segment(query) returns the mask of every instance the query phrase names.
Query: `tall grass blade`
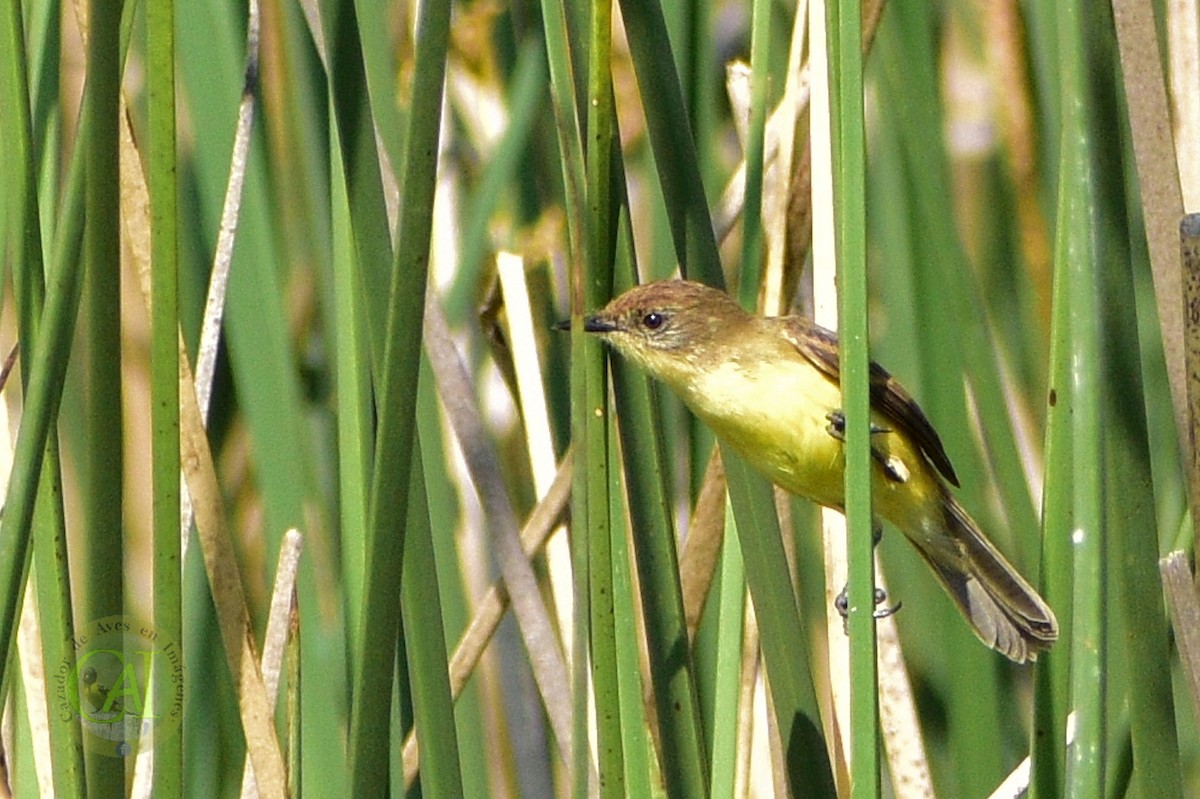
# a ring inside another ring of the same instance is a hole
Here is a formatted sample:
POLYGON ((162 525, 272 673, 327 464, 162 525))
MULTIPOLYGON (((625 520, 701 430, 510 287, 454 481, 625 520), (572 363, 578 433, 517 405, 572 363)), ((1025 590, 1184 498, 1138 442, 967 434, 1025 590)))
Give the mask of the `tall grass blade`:
MULTIPOLYGON (((38 203, 27 63, 23 39, 24 28, 21 4, 14 1, 3 8, 3 36, 8 54, 0 74, 0 103, 8 124, 0 130, 0 139, 10 143, 2 149, 11 155, 4 172, 11 177, 11 192, 0 200, 8 230, 4 234, 13 243, 9 251, 16 305, 19 343, 35 341, 45 300, 44 258, 41 240, 42 224, 38 203)), ((47 440, 35 504, 34 529, 43 531, 34 545, 37 565, 37 605, 41 613, 43 672, 65 667, 69 673, 76 670, 70 579, 66 550, 66 536, 57 435, 47 440)), ((46 718, 55 793, 62 796, 84 796, 85 770, 82 736, 78 716, 49 713, 46 718)), ((30 384, 31 364, 27 356, 20 363, 23 383, 30 384)))
POLYGON ((1100 377, 1105 367, 1101 345, 1099 297, 1102 253, 1098 247, 1095 161, 1096 153, 1090 126, 1096 115, 1085 85, 1091 59, 1088 23, 1094 20, 1081 3, 1069 2, 1060 6, 1060 42, 1064 57, 1063 88, 1064 109, 1058 235, 1065 242, 1056 252, 1068 262, 1065 289, 1070 300, 1067 322, 1070 338, 1069 390, 1073 396, 1072 436, 1074 457, 1071 497, 1074 583, 1070 689, 1077 720, 1076 739, 1066 752, 1065 789, 1069 795, 1102 794, 1105 784, 1110 733, 1106 698, 1109 675, 1104 653, 1108 645, 1107 598, 1107 526, 1104 516, 1103 470, 1100 465, 1106 463, 1108 442, 1102 434, 1104 386, 1100 377))
MULTIPOLYGON (((669 796, 704 797, 708 757, 703 737, 681 588, 675 529, 672 520, 662 418, 649 379, 632 365, 616 358, 612 363, 615 402, 620 411, 617 417, 636 564, 647 638, 647 652, 662 750, 661 769, 669 796)), ((624 288, 632 285, 635 275, 632 238, 627 215, 622 212, 617 261, 618 283, 624 288)))
MULTIPOLYGON (((368 513, 366 569, 362 610, 358 620, 360 652, 354 662, 350 744, 351 786, 356 796, 380 789, 379 776, 386 773, 388 741, 380 732, 387 729, 390 702, 380 700, 392 697, 392 664, 398 631, 399 595, 394 588, 402 573, 404 533, 397 531, 391 520, 406 515, 412 464, 417 380, 433 206, 451 4, 426 1, 419 6, 411 108, 404 165, 398 239, 390 289, 385 342, 377 392, 378 423, 368 513)), ((364 136, 369 129, 354 131, 364 136)))
POLYGON ((464 796, 454 712, 447 667, 446 644, 437 568, 435 561, 421 450, 418 438, 414 446, 408 522, 405 538, 405 575, 401 585, 409 679, 412 691, 415 727, 421 749, 431 755, 424 759, 421 775, 421 791, 431 796, 464 796))
POLYGON ((0 697, 7 694, 19 612, 29 568, 31 526, 49 432, 57 419, 80 298, 83 271, 80 256, 82 246, 85 161, 85 143, 95 122, 92 114, 84 112, 79 128, 63 199, 62 220, 55 233, 52 264, 47 283, 46 305, 35 339, 25 349, 30 371, 25 395, 25 411, 17 437, 3 516, 0 520, 0 642, 4 659, 0 666, 0 697))
POLYGON ((872 536, 869 373, 866 262, 865 137, 861 6, 857 0, 829 3, 827 7, 831 95, 837 257, 841 385, 846 423, 845 466, 850 654, 850 709, 853 727, 850 731, 851 797, 876 796, 880 788, 878 686, 876 667, 874 549, 872 536))
POLYGON ((836 795, 832 770, 817 703, 809 652, 803 641, 799 615, 787 565, 770 485, 751 472, 747 464, 729 448, 721 447, 728 478, 730 499, 738 527, 750 592, 758 619, 765 662, 786 765, 788 784, 794 796, 829 797, 836 795))
POLYGON ((642 96, 661 186, 668 210, 667 214, 676 256, 684 275, 714 286, 724 286, 724 279, 713 231, 695 143, 661 5, 657 0, 626 0, 621 3, 622 16, 642 96))
MULTIPOLYGON (((613 521, 610 516, 609 471, 607 408, 607 373, 599 342, 591 341, 572 348, 582 377, 582 403, 573 403, 578 431, 584 436, 584 468, 576 472, 584 476, 585 514, 581 516, 586 534, 586 563, 575 561, 575 574, 587 576, 587 598, 576 607, 587 608, 595 722, 595 741, 600 795, 604 798, 624 796, 625 790, 613 600, 612 537, 613 521)), ((592 2, 588 39, 588 67, 585 164, 586 172, 586 254, 576 308, 589 309, 601 307, 611 294, 617 218, 613 177, 618 142, 611 71, 613 7, 611 0, 592 2)), ((587 745, 576 739, 574 763, 577 787, 587 759, 587 745)), ((587 714, 586 698, 577 693, 575 713, 587 714)), ((584 332, 580 329, 574 335, 578 341, 584 332)), ((583 655, 584 647, 573 650, 583 655)))
MULTIPOLYGON (((153 563, 155 627, 170 641, 183 642, 183 623, 179 523, 180 515, 179 472, 180 458, 178 310, 178 189, 177 178, 175 5, 169 1, 155 4, 148 10, 149 124, 147 175, 151 213, 151 273, 152 485, 156 496, 153 519, 154 550, 153 563)), ((170 736, 155 742, 153 785, 154 795, 168 797, 184 795, 182 736, 170 736)), ((114 285, 106 300, 93 295, 92 302, 119 303, 114 268, 114 285)))

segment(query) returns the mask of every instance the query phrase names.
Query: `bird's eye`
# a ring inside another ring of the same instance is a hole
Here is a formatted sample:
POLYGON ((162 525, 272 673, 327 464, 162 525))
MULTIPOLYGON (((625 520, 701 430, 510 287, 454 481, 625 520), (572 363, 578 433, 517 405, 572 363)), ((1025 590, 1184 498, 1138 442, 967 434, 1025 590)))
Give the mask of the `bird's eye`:
POLYGON ((642 322, 643 326, 650 330, 656 330, 662 327, 666 320, 665 316, 657 312, 651 312, 644 315, 642 322))

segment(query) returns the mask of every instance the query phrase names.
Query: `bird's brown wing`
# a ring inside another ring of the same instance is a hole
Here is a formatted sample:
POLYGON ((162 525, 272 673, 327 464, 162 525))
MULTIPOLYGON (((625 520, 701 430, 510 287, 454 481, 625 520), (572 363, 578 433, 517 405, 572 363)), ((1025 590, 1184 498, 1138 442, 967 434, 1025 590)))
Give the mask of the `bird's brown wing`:
MULTIPOLYGON (((960 483, 938 434, 915 400, 884 368, 873 362, 870 365, 870 395, 872 407, 890 420, 913 440, 925 456, 950 483, 957 487, 960 483)), ((838 339, 834 333, 804 318, 792 316, 780 319, 783 335, 809 362, 835 382, 841 381, 838 339)))

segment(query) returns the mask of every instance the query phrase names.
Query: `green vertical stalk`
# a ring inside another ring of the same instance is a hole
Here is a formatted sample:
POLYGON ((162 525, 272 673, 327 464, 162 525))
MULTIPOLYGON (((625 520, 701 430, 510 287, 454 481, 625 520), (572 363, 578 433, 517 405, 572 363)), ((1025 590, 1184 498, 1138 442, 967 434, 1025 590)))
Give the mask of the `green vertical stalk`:
MULTIPOLYGON (((123 455, 124 449, 121 366, 119 198, 117 125, 120 84, 119 40, 122 3, 94 1, 89 4, 88 79, 91 90, 87 99, 95 122, 88 140, 81 142, 87 149, 87 179, 85 193, 85 272, 83 326, 85 461, 83 496, 85 524, 82 533, 81 620, 85 622, 123 612, 122 584, 123 558, 123 455)), ((89 749, 86 754, 88 790, 93 795, 107 795, 124 788, 124 762, 89 749)), ((178 433, 172 462, 162 465, 177 494, 179 482, 178 433)), ((169 511, 169 495, 155 494, 154 511, 169 511)), ((178 509, 169 523, 178 550, 178 509)), ((172 411, 179 405, 172 392, 161 399, 172 411)), ((176 351, 174 325, 168 336, 172 354, 176 351)), ((174 582, 178 586, 179 568, 176 557, 174 582)), ((163 266, 173 270, 174 258, 163 266)), ((169 391, 177 392, 175 377, 169 391)), ((155 479, 154 491, 164 489, 155 479)))
MULTIPOLYGON (((19 331, 20 341, 29 342, 35 332, 31 324, 40 313, 44 295, 43 257, 32 122, 28 64, 25 49, 25 23, 21 1, 6 0, 0 10, 0 81, 0 140, 5 144, 0 150, 6 180, 0 198, 0 232, 6 237, 5 264, 11 264, 18 311, 28 309, 18 319, 30 321, 30 327, 19 331)), ((21 358, 23 375, 28 369, 28 358, 21 358)))
MULTIPOLYGON (((150 3, 147 14, 147 63, 149 110, 148 184, 151 208, 151 307, 152 481, 154 494, 153 533, 154 624, 160 633, 180 645, 183 641, 182 624, 179 521, 180 515, 179 474, 180 470, 178 327, 178 203, 175 102, 175 9, 173 0, 150 3)), ((155 796, 182 796, 182 737, 171 735, 155 741, 153 785, 155 796)))
MULTIPOLYGON (((421 788, 428 796, 464 796, 453 702, 450 688, 441 598, 434 552, 420 441, 419 437, 414 440, 404 564, 405 574, 401 587, 409 684, 411 688, 413 719, 420 750, 424 755, 421 760, 421 788)), ((401 747, 395 746, 393 750, 397 755, 401 747)))
MULTIPOLYGON (((616 634, 614 640, 616 654, 620 707, 619 719, 622 731, 624 768, 627 796, 651 796, 651 785, 658 785, 658 763, 652 764, 655 747, 648 725, 644 695, 651 686, 644 685, 639 660, 640 638, 630 570, 633 557, 630 548, 631 542, 622 495, 622 477, 618 468, 609 471, 610 483, 609 493, 612 545, 613 599, 616 634)), ((610 450, 616 451, 618 431, 615 426, 610 426, 610 450)))
MULTIPOLYGON (((1128 673, 1138 676, 1129 683, 1126 719, 1118 717, 1111 726, 1128 730, 1110 735, 1110 741, 1119 742, 1105 781, 1111 786, 1123 762, 1129 759, 1135 796, 1184 796, 1181 780, 1179 746, 1171 678, 1172 654, 1157 565, 1157 537, 1145 535, 1144 520, 1153 517, 1154 488, 1150 473, 1142 390, 1109 397, 1115 415, 1130 421, 1108 426, 1113 437, 1106 448, 1105 509, 1109 518, 1108 545, 1114 567, 1109 574, 1115 589, 1111 595, 1123 613, 1125 652, 1110 646, 1110 656, 1124 654, 1128 659, 1128 673)), ((1134 292, 1107 295, 1106 320, 1111 320, 1114 309, 1134 292)), ((1130 357, 1130 352, 1116 353, 1106 340, 1109 357, 1130 357)), ((1126 324, 1134 324, 1131 307, 1126 308, 1126 324)), ((1118 284, 1127 282, 1129 272, 1113 269, 1121 273, 1118 284)), ((1120 341, 1138 340, 1136 333, 1120 341)))
POLYGON ((566 15, 562 0, 542 0, 541 7, 550 80, 551 99, 565 195, 568 252, 572 265, 581 263, 585 247, 583 243, 584 232, 581 227, 585 218, 585 167, 576 93, 575 77, 571 57, 571 43, 568 33, 566 15))
MULTIPOLYGON (((571 365, 570 373, 571 437, 577 450, 576 467, 573 472, 572 512, 577 524, 570 537, 572 569, 574 575, 572 649, 575 654, 571 667, 572 719, 571 796, 588 797, 591 762, 589 745, 587 657, 590 628, 588 621, 588 568, 587 535, 579 533, 580 527, 590 531, 588 487, 596 470, 603 474, 607 465, 592 453, 605 445, 597 438, 589 439, 589 415, 588 372, 602 367, 604 355, 581 329, 582 314, 591 310, 584 287, 586 242, 586 166, 580 120, 582 110, 577 100, 579 87, 571 48, 580 40, 572 38, 564 0, 542 0, 541 6, 550 79, 551 97, 565 196, 573 323, 570 343, 571 365)), ((576 14, 581 3, 573 3, 569 10, 576 14)))
MULTIPOLYGON (((470 620, 471 615, 466 594, 465 577, 460 570, 457 534, 460 522, 457 489, 451 476, 442 425, 443 409, 429 360, 423 357, 418 392, 418 429, 424 467, 424 486, 433 538, 432 542, 441 604, 444 636, 452 641, 459 641, 470 620)), ((453 710, 460 762, 483 763, 487 758, 489 735, 482 705, 480 680, 467 683, 454 701, 453 710)), ((472 768, 462 771, 462 791, 465 796, 487 796, 492 768, 472 768)))
POLYGON ((685 275, 714 286, 724 286, 724 281, 698 160, 696 146, 672 52, 670 38, 659 0, 624 0, 621 4, 622 16, 642 97, 647 123, 668 215, 676 256, 685 275))
MULTIPOLYGON (((329 94, 350 210, 349 216, 360 284, 370 330, 385 331, 387 323, 387 277, 385 268, 393 259, 372 111, 355 2, 320 3, 324 36, 328 48, 326 65, 329 79, 329 94)), ((383 355, 379 334, 370 341, 370 360, 375 381, 381 380, 383 355)))
POLYGON ((743 306, 753 309, 757 302, 763 256, 763 244, 762 205, 764 165, 764 135, 768 101, 767 94, 770 70, 770 20, 773 6, 770 0, 754 0, 751 48, 751 104, 745 156, 745 190, 743 208, 743 235, 738 296, 743 306))
MULTIPOLYGON (((675 531, 671 512, 667 461, 662 432, 662 419, 649 378, 632 364, 620 358, 612 360, 614 394, 619 411, 618 423, 638 579, 646 631, 648 659, 659 728, 663 779, 669 796, 703 797, 706 789, 707 760, 682 599, 675 531)), ((622 212, 616 264, 618 283, 622 288, 632 286, 636 278, 635 256, 628 214, 622 212)))
MULTIPOLYGON (((1100 332, 1095 280, 1096 256, 1090 219, 1095 217, 1079 206, 1088 201, 1076 194, 1067 217, 1059 220, 1061 235, 1070 235, 1071 293, 1070 327, 1073 341, 1072 382, 1076 396, 1074 421, 1075 472, 1073 482, 1075 635, 1071 638, 1071 693, 1076 711, 1077 736, 1068 753, 1067 788, 1069 795, 1101 795, 1105 779, 1107 734, 1107 681, 1106 522, 1103 511, 1103 467, 1106 449, 1101 429, 1100 332)), ((1063 153, 1069 154, 1073 145, 1065 143, 1063 153)), ((1068 167, 1063 175, 1079 175, 1068 167)))
POLYGON ((833 116, 834 183, 839 290, 839 330, 841 346, 841 383, 846 424, 845 510, 847 529, 850 657, 850 712, 851 797, 876 797, 880 786, 874 597, 873 540, 871 528, 870 420, 865 221, 865 136, 861 39, 861 7, 858 0, 832 1, 826 7, 831 46, 831 92, 833 116))
MULTIPOLYGON (((71 674, 77 674, 71 586, 62 493, 62 480, 58 439, 52 436, 47 439, 33 522, 37 537, 34 543, 37 594, 42 637, 43 663, 47 675, 60 676, 62 668, 71 674)), ((114 769, 112 764, 121 765, 120 759, 98 754, 84 748, 80 720, 75 714, 49 713, 48 720, 56 796, 85 796, 85 783, 94 779, 85 772, 85 757, 118 788, 123 788, 122 770, 114 769)), ((31 315, 32 311, 21 310, 23 316, 31 315)), ((103 786, 105 779, 96 780, 103 786)))
MULTIPOLYGON (((1101 272, 1103 348, 1109 376, 1105 384, 1115 386, 1103 399, 1117 423, 1104 425, 1108 435, 1106 488, 1110 572, 1122 635, 1110 639, 1124 642, 1124 651, 1111 647, 1110 654, 1126 656, 1125 673, 1137 676, 1128 682, 1127 714, 1119 714, 1110 727, 1119 730, 1128 722, 1129 754, 1123 745, 1112 758, 1107 785, 1124 776, 1120 767, 1129 762, 1133 796, 1184 796, 1177 711, 1172 687, 1173 647, 1163 596, 1163 577, 1159 569, 1159 536, 1147 534, 1146 520, 1156 518, 1155 501, 1170 492, 1166 479, 1157 488, 1153 478, 1155 444, 1148 422, 1151 414, 1159 414, 1171 438, 1178 434, 1169 409, 1170 390, 1162 391, 1162 406, 1154 403, 1153 383, 1170 388, 1170 378, 1153 381, 1146 369, 1145 343, 1156 342, 1157 330, 1145 337, 1139 335, 1135 276, 1152 270, 1157 248, 1142 236, 1149 229, 1114 208, 1117 218, 1097 225, 1103 245, 1129 257, 1101 272)), ((1128 26, 1130 7, 1143 8, 1138 4, 1114 3, 1113 18, 1121 46, 1126 91, 1159 93, 1161 77, 1146 78, 1140 88, 1133 78, 1141 60, 1157 64, 1158 49, 1155 41, 1151 6, 1144 7, 1146 27, 1128 26)), ((1142 205, 1145 217, 1154 217, 1157 202, 1144 164, 1137 164, 1142 200, 1138 199, 1130 181, 1126 183, 1130 206, 1142 205)), ((1189 270, 1184 218, 1179 233, 1185 286, 1189 270)), ((1171 314, 1162 313, 1162 336, 1170 336, 1171 314)), ((1141 131, 1136 117, 1132 121, 1135 145, 1141 131)), ((1107 26, 1088 25, 1088 31, 1109 30, 1107 26)), ((1125 736, 1113 734, 1109 741, 1122 741, 1125 736)), ((1170 360, 1170 347, 1164 344, 1164 355, 1170 360)), ((1096 161, 1107 163, 1103 150, 1096 161)), ((1159 446, 1173 454, 1174 447, 1159 446)), ((1122 84, 1115 87, 1120 98, 1122 84)))
MULTIPOLYGON (((1053 281, 1046 445, 1045 488, 1043 503, 1044 529, 1041 584, 1045 587, 1045 598, 1055 612, 1064 638, 1070 639, 1073 628, 1073 474, 1074 450, 1073 425, 1075 396, 1071 388, 1072 341, 1069 312, 1072 304, 1067 237, 1061 234, 1057 240, 1053 281)), ((1040 657, 1035 673, 1031 753, 1030 797, 1047 798, 1061 796, 1066 756, 1065 728, 1071 707, 1069 682, 1070 648, 1061 644, 1040 657)), ((1064 183, 1059 198, 1059 219, 1067 219, 1066 191, 1064 183)))
MULTIPOLYGON (((334 302, 338 461, 338 519, 341 530, 342 568, 341 578, 344 593, 349 652, 356 652, 361 645, 354 622, 361 612, 362 581, 365 570, 365 532, 370 480, 371 448, 371 426, 374 414, 371 395, 371 352, 364 292, 359 291, 354 275, 354 246, 345 177, 340 158, 330 161, 333 216, 333 251, 332 288, 334 302)), ((337 126, 330 127, 331 148, 335 153, 341 150, 337 126)))
MULTIPOLYGON (((674 11, 676 18, 671 20, 673 34, 670 40, 679 44, 675 54, 677 60, 684 99, 696 148, 702 178, 711 181, 718 179, 720 171, 719 160, 713 157, 713 145, 716 141, 716 88, 719 84, 712 78, 720 74, 722 66, 717 55, 717 37, 713 35, 713 19, 719 11, 719 6, 706 0, 688 0, 684 2, 665 6, 667 13, 674 11)), ((705 185, 716 185, 710 182, 705 185)))
POLYGON ((581 312, 587 305, 584 295, 584 276, 580 270, 573 278, 573 319, 571 338, 571 438, 577 448, 577 458, 572 481, 572 517, 582 530, 573 531, 570 539, 572 566, 574 576, 573 605, 575 609, 571 684, 573 714, 571 768, 572 781, 571 794, 575 799, 590 796, 589 785, 592 762, 589 741, 589 661, 586 655, 590 648, 591 631, 590 612, 590 535, 607 534, 607 507, 604 517, 593 520, 591 508, 601 498, 593 496, 593 487, 606 477, 608 456, 606 442, 589 417, 591 407, 603 412, 607 409, 604 387, 604 354, 581 328, 581 312))
MULTIPOLYGON (((4 44, 5 69, 18 67, 23 74, 21 92, 25 97, 24 117, 29 123, 33 142, 25 154, 30 158, 28 165, 35 177, 30 196, 38 206, 42 219, 54 219, 65 170, 61 157, 63 153, 61 79, 62 21, 61 7, 56 8, 46 4, 26 4, 21 14, 23 18, 22 36, 4 44)), ((16 125, 21 117, 12 117, 10 121, 16 125)), ((6 175, 15 175, 16 171, 8 171, 6 175)), ((16 183, 6 187, 15 190, 16 183)), ((42 247, 50 240, 46 236, 42 247)))
MULTIPOLYGON (((16 305, 19 342, 33 342, 37 337, 45 295, 41 233, 32 128, 28 67, 25 57, 21 3, 6 3, 1 17, 3 49, 9 56, 0 67, 0 113, 7 122, 0 130, 8 160, 4 173, 10 177, 10 193, 0 205, 7 212, 0 221, 0 228, 20 244, 12 248, 12 275, 16 305)), ((43 665, 45 674, 54 674, 64 666, 69 673, 75 672, 71 595, 57 438, 51 435, 46 442, 33 524, 41 533, 36 545, 38 602, 41 615, 43 665)), ((84 756, 79 718, 52 712, 48 717, 55 794, 66 797, 84 796, 84 756)), ((31 359, 20 358, 23 385, 30 384, 31 359)))
POLYGON ((1093 116, 1089 95, 1089 66, 1085 4, 1075 0, 1060 4, 1060 49, 1063 59, 1063 118, 1060 216, 1057 220, 1057 235, 1066 242, 1057 253, 1068 260, 1067 277, 1070 302, 1067 318, 1071 342, 1069 391, 1073 394, 1072 435, 1073 442, 1072 511, 1074 629, 1071 637, 1070 692, 1076 715, 1076 738, 1067 751, 1065 791, 1070 796, 1102 796, 1106 779, 1108 732, 1106 695, 1108 683, 1107 643, 1106 526, 1103 483, 1106 460, 1102 408, 1104 364, 1098 287, 1102 255, 1097 244, 1097 181, 1094 168, 1095 146, 1090 128, 1093 116))
MULTIPOLYGON (((48 273, 46 306, 32 342, 25 344, 22 360, 29 369, 22 421, 17 437, 4 512, 0 517, 0 656, 0 696, 7 695, 16 637, 17 622, 29 568, 30 537, 39 477, 45 462, 47 436, 57 420, 78 307, 82 275, 80 257, 83 234, 85 148, 76 145, 72 155, 53 253, 53 267, 48 273)), ((85 105, 77 140, 86 142, 94 120, 85 105)), ((40 231, 25 229, 25 236, 38 236, 40 231)))
POLYGON ((355 659, 350 734, 351 794, 356 796, 376 793, 388 765, 389 741, 382 731, 387 730, 399 616, 397 582, 402 574, 404 531, 394 520, 406 518, 415 426, 416 388, 419 367, 440 128, 451 3, 425 1, 418 8, 411 109, 401 183, 402 191, 397 247, 392 274, 377 409, 379 414, 367 518, 366 569, 357 635, 358 655, 355 659))
MULTIPOLYGON (((603 356, 597 354, 583 361, 586 372, 586 406, 575 411, 586 413, 587 467, 587 529, 590 638, 595 707, 600 796, 623 797, 625 790, 613 596, 612 548, 607 456, 597 457, 607 450, 608 414, 600 411, 607 408, 607 376, 603 356)), ((590 24, 586 153, 587 207, 584 299, 587 308, 599 308, 611 293, 614 246, 613 158, 618 142, 615 136, 615 112, 610 65, 612 56, 612 0, 593 0, 590 24)))
MULTIPOLYGON (((32 737, 28 714, 24 710, 29 707, 30 700, 22 680, 15 680, 12 685, 11 706, 20 711, 13 714, 13 722, 6 750, 6 765, 8 765, 6 779, 7 786, 13 796, 33 796, 38 795, 40 788, 37 777, 37 770, 33 752, 35 744, 32 737)), ((81 751, 79 757, 78 790, 75 796, 85 796, 83 785, 83 764, 81 751)))
MULTIPOLYGON (((823 734, 808 652, 789 572, 777 515, 775 509, 773 488, 728 446, 722 445, 721 454, 726 471, 730 502, 736 519, 748 584, 760 630, 760 641, 770 682, 770 693, 779 727, 782 750, 785 754, 788 783, 793 795, 799 797, 836 797, 832 768, 823 734)), ((738 590, 735 586, 723 586, 721 591, 738 590)))
POLYGON ((726 500, 725 538, 722 545, 718 578, 721 586, 718 596, 718 634, 716 658, 713 719, 713 755, 710 795, 714 797, 734 796, 738 755, 737 738, 745 621, 745 567, 736 523, 731 504, 726 500))

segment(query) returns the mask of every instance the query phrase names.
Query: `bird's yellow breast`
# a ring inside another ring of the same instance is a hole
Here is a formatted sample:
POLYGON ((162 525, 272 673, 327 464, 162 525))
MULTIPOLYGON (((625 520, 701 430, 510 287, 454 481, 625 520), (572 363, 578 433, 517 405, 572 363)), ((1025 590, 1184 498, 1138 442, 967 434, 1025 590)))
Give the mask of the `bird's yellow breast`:
MULTIPOLYGON (((694 413, 764 476, 785 490, 828 507, 844 507, 844 445, 830 430, 829 414, 842 408, 840 387, 793 351, 779 358, 730 359, 713 368, 691 374, 685 385, 674 386, 694 413)), ((940 509, 941 488, 935 473, 918 449, 883 416, 872 412, 872 425, 887 432, 872 433, 872 447, 889 459, 895 459, 902 481, 888 475, 873 459, 873 505, 877 513, 911 534, 918 534, 940 509)))

